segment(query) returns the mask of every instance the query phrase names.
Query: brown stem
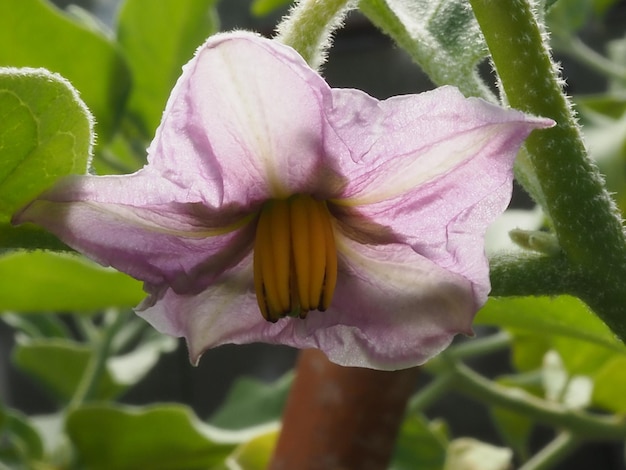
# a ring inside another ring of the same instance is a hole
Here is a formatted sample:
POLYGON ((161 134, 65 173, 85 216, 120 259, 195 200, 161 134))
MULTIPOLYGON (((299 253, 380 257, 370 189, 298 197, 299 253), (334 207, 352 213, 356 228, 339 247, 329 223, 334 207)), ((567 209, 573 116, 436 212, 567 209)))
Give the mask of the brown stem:
POLYGON ((283 426, 269 469, 274 470, 300 469, 304 470, 351 469, 375 470, 388 468, 407 401, 415 387, 417 368, 390 372, 339 366, 330 362, 323 353, 317 350, 306 350, 301 353, 297 369, 297 375, 291 390, 283 418, 283 426))

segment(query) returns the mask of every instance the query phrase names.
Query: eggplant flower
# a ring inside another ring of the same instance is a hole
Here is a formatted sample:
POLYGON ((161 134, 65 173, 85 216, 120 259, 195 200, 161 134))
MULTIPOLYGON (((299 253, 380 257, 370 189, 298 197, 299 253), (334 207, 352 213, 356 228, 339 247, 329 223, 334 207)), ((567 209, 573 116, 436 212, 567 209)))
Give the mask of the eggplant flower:
POLYGON ((250 33, 238 32, 212 36, 185 67, 169 99, 161 123, 148 150, 148 164, 135 174, 120 176, 68 176, 15 215, 14 223, 34 222, 50 230, 69 245, 102 264, 112 266, 143 281, 148 296, 136 311, 161 332, 185 338, 194 364, 206 349, 227 343, 269 342, 323 350, 329 359, 341 365, 395 370, 420 364, 446 347, 457 333, 471 334, 472 318, 485 301, 490 288, 483 240, 486 227, 507 207, 512 191, 512 164, 521 143, 533 129, 552 126, 553 122, 464 97, 455 88, 445 87, 417 95, 397 96, 381 102, 355 89, 332 89, 293 49, 250 33))

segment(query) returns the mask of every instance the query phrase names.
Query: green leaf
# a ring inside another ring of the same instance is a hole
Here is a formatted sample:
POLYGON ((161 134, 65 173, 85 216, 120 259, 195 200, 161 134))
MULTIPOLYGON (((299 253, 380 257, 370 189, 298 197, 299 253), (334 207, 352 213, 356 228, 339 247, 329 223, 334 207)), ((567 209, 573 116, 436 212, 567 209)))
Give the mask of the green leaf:
POLYGON ((211 418, 209 422, 216 426, 227 429, 241 429, 279 420, 283 410, 293 378, 293 374, 289 373, 272 384, 267 384, 260 381, 244 377, 237 380, 232 387, 224 404, 211 418))
POLYGON ((129 61, 134 83, 129 103, 129 111, 137 120, 146 138, 151 138, 161 118, 167 98, 181 72, 182 65, 191 59, 196 48, 219 29, 215 7, 216 0, 160 0, 147 6, 145 0, 127 0, 123 5, 118 18, 118 40, 129 61))
POLYGON ((237 468, 243 470, 264 470, 268 468, 272 457, 275 446, 279 436, 279 429, 277 428, 260 435, 238 446, 228 459, 229 463, 233 464, 230 468, 237 468))
POLYGON ((235 447, 236 439, 200 422, 187 407, 175 405, 146 407, 142 409, 112 405, 82 407, 70 413, 67 420, 66 429, 77 450, 80 459, 86 468, 97 470, 101 469, 132 470, 140 469, 163 470, 204 470, 223 463, 235 447))
POLYGON ((528 459, 529 455, 528 450, 528 444, 531 433, 533 429, 533 422, 528 416, 513 412, 505 408, 499 407, 492 407, 489 411, 498 431, 507 445, 512 448, 515 453, 524 461, 528 459))
POLYGON ((0 314, 0 319, 12 327, 30 338, 70 338, 71 334, 66 324, 62 321, 58 315, 48 313, 24 315, 6 312, 0 314))
POLYGON ((292 0, 254 0, 251 5, 251 12, 256 16, 264 16, 269 14, 278 9, 286 6, 292 3, 292 0))
POLYGON ((10 46, 0 48, 0 66, 29 67, 42 67, 60 74, 69 80, 80 92, 82 97, 96 117, 96 131, 99 136, 99 142, 105 142, 112 135, 122 111, 130 84, 130 74, 121 53, 110 39, 66 15, 44 0, 22 0, 18 2, 0 2, 0 43, 10 46))
MULTIPOLYGON (((75 392, 88 366, 92 353, 89 347, 70 340, 54 338, 56 339, 47 339, 23 340, 18 343, 13 352, 13 360, 15 365, 41 383, 57 398, 63 403, 68 402, 75 392)), ((109 372, 105 370, 95 391, 94 398, 99 399, 109 399, 115 397, 126 388, 122 385, 115 382, 109 372)))
POLYGON ((392 37, 398 45, 404 48, 437 85, 455 85, 467 96, 480 96, 493 101, 493 95, 484 84, 476 69, 478 63, 488 55, 488 50, 472 11, 465 0, 362 0, 359 5, 364 14, 377 26, 392 37))
POLYGON ((515 367, 518 371, 526 372, 541 369, 543 358, 546 352, 552 348, 552 342, 549 335, 544 335, 526 331, 515 331, 513 335, 512 362, 515 367))
MULTIPOLYGON (((562 359, 566 371, 572 382, 566 391, 563 399, 587 404, 587 399, 580 401, 574 392, 584 392, 583 396, 593 386, 591 404, 611 411, 620 412, 626 411, 626 381, 622 380, 622 368, 626 363, 626 347, 616 339, 606 326, 577 299, 565 295, 552 299, 543 297, 533 298, 490 299, 484 309, 480 311, 477 317, 477 323, 501 326, 513 331, 513 361, 519 371, 538 371, 543 365, 543 356, 550 350, 555 350, 562 359), (572 385, 580 385, 580 391, 572 385)), ((517 384, 533 394, 539 394, 533 383, 517 384)))
POLYGON ((21 463, 26 464, 30 461, 39 460, 44 456, 43 443, 36 429, 32 426, 27 417, 16 411, 5 408, 0 404, 0 462, 13 463, 21 463))
POLYGON ((411 470, 415 469, 426 470, 441 470, 444 465, 448 440, 444 425, 439 421, 428 422, 423 416, 416 414, 411 414, 403 422, 397 441, 390 469, 395 470, 411 470))
POLYGON ((129 307, 137 305, 145 296, 140 282, 110 268, 104 268, 79 256, 46 252, 17 252, 0 257, 0 310, 10 310, 18 312, 55 311, 92 311, 114 306, 121 307, 129 307))
POLYGON ((480 325, 491 325, 519 331, 532 332, 541 335, 553 335, 579 339, 622 353, 626 353, 626 346, 618 340, 608 327, 579 300, 569 296, 560 296, 555 298, 543 297, 503 298, 491 298, 487 303, 478 313, 475 322, 480 325))
POLYGON ((593 12, 593 0, 569 0, 567 1, 557 1, 549 8, 546 17, 546 22, 549 30, 555 34, 566 36, 571 36, 581 29, 590 18, 593 12))
POLYGON ((608 410, 618 413, 626 413, 626 376, 623 371, 626 370, 626 357, 615 357, 605 363, 595 376, 595 383, 592 400, 594 404, 608 410))
MULTIPOLYGON (((89 162, 92 140, 91 116, 75 90, 64 78, 42 69, 26 69, 0 68, 0 222, 8 221, 12 213, 53 184, 60 176, 72 173, 85 173, 89 162)), ((0 2, 0 16, 5 4, 0 2)), ((0 48, 0 57, 3 50, 13 48, 0 48)))

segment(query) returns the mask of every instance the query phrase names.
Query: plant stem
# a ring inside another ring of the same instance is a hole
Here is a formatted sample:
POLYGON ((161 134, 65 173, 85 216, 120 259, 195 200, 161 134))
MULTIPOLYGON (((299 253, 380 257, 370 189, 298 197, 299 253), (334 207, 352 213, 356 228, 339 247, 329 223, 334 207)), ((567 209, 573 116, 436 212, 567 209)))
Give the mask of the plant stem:
POLYGON ((519 470, 548 470, 553 468, 555 464, 561 461, 574 450, 575 450, 581 441, 568 432, 560 432, 557 437, 525 463, 519 470))
POLYGON ((411 398, 408 403, 407 408, 407 413, 419 413, 442 397, 449 388, 452 381, 452 375, 445 373, 434 377, 434 379, 411 398))
POLYGON ((556 127, 531 134, 526 142, 530 160, 545 199, 546 211, 551 217, 556 234, 575 281, 573 287, 575 294, 586 302, 622 340, 626 339, 626 289, 622 288, 626 273, 626 242, 619 213, 604 187, 600 174, 587 155, 573 111, 561 88, 561 83, 540 27, 527 0, 469 0, 483 32, 508 101, 511 106, 532 114, 550 117, 558 123, 556 127))
POLYGON ((445 353, 446 357, 452 360, 461 360, 492 353, 507 348, 511 343, 511 335, 505 331, 500 331, 496 333, 482 338, 469 340, 449 348, 445 353))
POLYGON ((278 34, 276 39, 294 48, 305 60, 314 69, 319 68, 325 59, 325 53, 330 45, 330 38, 334 30, 341 26, 344 16, 353 6, 353 0, 300 0, 291 10, 289 15, 281 21, 277 28, 278 34))
POLYGON ((297 367, 296 377, 292 386, 283 417, 283 425, 269 469, 300 469, 343 468, 348 469, 377 468, 387 468, 395 446, 396 437, 403 421, 406 404, 415 386, 418 368, 393 371, 384 371, 353 367, 344 367, 331 363, 320 350, 306 350, 301 352, 297 367))
POLYGON ((567 430, 579 438, 614 440, 624 440, 626 436, 626 416, 601 416, 577 410, 573 410, 557 403, 551 403, 534 396, 521 389, 502 386, 483 377, 464 365, 447 359, 444 354, 427 365, 437 369, 438 374, 445 373, 446 368, 453 376, 452 386, 457 390, 489 406, 500 406, 529 417, 539 422, 567 430))
POLYGON ((566 258, 562 255, 551 256, 534 253, 525 253, 518 255, 497 255, 490 259, 490 276, 492 287, 491 296, 511 296, 546 295, 550 296, 576 293, 579 281, 577 275, 573 272, 566 258))
POLYGON ((115 316, 114 320, 108 325, 104 329, 100 338, 93 343, 93 350, 92 355, 75 392, 68 406, 69 409, 74 409, 78 407, 88 400, 92 399, 96 391, 106 367, 106 363, 109 357, 111 348, 111 344, 116 333, 126 320, 126 315, 119 312, 114 312, 115 316))

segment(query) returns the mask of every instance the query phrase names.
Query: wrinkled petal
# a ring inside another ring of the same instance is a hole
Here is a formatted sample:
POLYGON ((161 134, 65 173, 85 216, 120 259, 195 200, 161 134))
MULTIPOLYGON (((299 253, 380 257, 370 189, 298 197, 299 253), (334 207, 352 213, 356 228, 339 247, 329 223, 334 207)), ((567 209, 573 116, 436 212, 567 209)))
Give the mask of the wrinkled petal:
POLYGON ((329 127, 325 143, 327 152, 333 156, 337 171, 345 177, 346 185, 336 199, 351 205, 364 205, 391 200, 427 185, 470 161, 477 159, 484 165, 473 169, 486 170, 485 158, 492 157, 497 168, 491 172, 510 174, 511 162, 524 138, 535 128, 548 127, 554 124, 551 120, 531 117, 515 110, 502 108, 476 98, 465 98, 455 87, 443 87, 416 95, 396 96, 381 102, 358 90, 333 89, 333 107, 327 112, 329 127))
POLYGON ((336 201, 335 215, 355 233, 384 236, 386 240, 407 243, 417 252, 442 267, 464 276, 474 283, 479 296, 485 299, 488 292, 488 267, 484 254, 484 234, 488 225, 507 208, 512 192, 512 165, 520 145, 533 129, 554 125, 551 120, 531 117, 515 110, 507 110, 477 99, 466 99, 455 88, 444 87, 419 95, 397 97, 381 102, 355 90, 334 90, 335 107, 329 121, 333 129, 328 142, 348 183, 336 201))
POLYGON ((186 337, 192 361, 197 362, 204 350, 223 344, 261 342, 285 344, 300 348, 318 348, 325 352, 331 361, 341 365, 393 370, 420 364, 445 348, 457 333, 471 333, 471 321, 477 309, 470 284, 464 279, 438 267, 404 245, 371 246, 361 245, 344 237, 339 240, 341 265, 336 294, 330 309, 325 312, 312 311, 304 320, 285 318, 273 324, 265 321, 259 313, 252 287, 251 259, 244 260, 237 269, 229 271, 228 276, 198 296, 178 295, 169 290, 161 301, 138 313, 162 332, 186 337))
POLYGON ((218 213, 188 198, 185 191, 148 171, 141 171, 133 175, 104 177, 76 176, 65 178, 50 191, 31 203, 14 217, 14 223, 35 222, 61 238, 65 243, 106 266, 112 266, 155 287, 165 284, 173 287, 177 292, 199 291, 211 282, 216 275, 234 264, 250 250, 254 234, 251 219, 240 207, 222 208, 218 213))
POLYGON ((321 107, 330 94, 330 89, 323 79, 309 67, 293 49, 247 32, 213 35, 197 52, 195 56, 186 66, 169 99, 161 125, 149 150, 149 162, 169 179, 199 195, 209 204, 216 207, 222 204, 256 202, 273 197, 282 197, 299 192, 312 192, 316 186, 315 178, 323 153, 323 128, 321 107))

